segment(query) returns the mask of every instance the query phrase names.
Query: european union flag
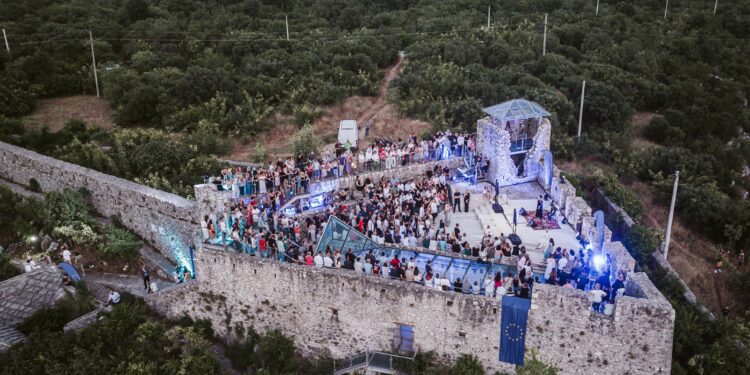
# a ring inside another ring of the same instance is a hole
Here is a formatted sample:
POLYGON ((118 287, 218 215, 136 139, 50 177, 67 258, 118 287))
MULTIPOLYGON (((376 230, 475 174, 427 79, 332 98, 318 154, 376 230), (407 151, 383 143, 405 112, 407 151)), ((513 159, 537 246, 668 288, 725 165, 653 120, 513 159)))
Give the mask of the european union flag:
POLYGON ((500 350, 499 361, 523 366, 524 362, 525 340, 528 314, 530 307, 530 299, 508 296, 504 296, 502 306, 501 328, 500 337, 500 350))

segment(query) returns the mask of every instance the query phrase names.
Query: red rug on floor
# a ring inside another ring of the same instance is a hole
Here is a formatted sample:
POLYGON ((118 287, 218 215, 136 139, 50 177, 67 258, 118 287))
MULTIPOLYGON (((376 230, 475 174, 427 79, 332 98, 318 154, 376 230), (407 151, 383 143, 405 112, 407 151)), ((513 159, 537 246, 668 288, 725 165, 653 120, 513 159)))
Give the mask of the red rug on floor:
POLYGON ((535 218, 535 211, 527 211, 525 217, 527 224, 532 219, 536 224, 536 226, 532 228, 535 230, 545 230, 550 229, 548 230, 560 229, 560 226, 555 219, 549 219, 548 216, 549 211, 545 210, 542 215, 542 219, 535 218))

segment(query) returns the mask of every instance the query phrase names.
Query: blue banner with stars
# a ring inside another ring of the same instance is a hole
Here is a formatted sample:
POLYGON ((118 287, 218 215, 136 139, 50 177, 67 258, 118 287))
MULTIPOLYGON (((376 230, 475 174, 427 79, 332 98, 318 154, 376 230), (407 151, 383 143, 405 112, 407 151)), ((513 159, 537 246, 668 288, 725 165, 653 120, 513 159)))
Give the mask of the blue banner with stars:
POLYGON ((524 362, 525 341, 527 324, 528 314, 530 308, 531 300, 523 298, 510 296, 504 296, 502 300, 502 307, 499 360, 504 362, 522 366, 524 362))

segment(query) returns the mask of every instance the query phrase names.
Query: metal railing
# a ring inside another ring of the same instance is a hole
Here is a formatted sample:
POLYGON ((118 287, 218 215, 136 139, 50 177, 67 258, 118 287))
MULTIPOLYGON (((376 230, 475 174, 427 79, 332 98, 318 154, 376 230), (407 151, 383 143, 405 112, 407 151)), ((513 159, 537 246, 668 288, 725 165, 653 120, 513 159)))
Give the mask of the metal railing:
POLYGON ((397 354, 367 349, 364 353, 360 353, 339 361, 333 360, 333 366, 334 368, 333 375, 341 375, 353 372, 360 369, 368 369, 380 373, 395 374, 399 373, 398 369, 394 366, 394 362, 398 363, 397 359, 404 359, 413 361, 419 351, 415 349, 414 356, 410 357, 397 354))
MULTIPOLYGON (((323 169, 307 171, 308 162, 296 164, 297 170, 293 173, 280 175, 278 184, 274 176, 270 175, 263 179, 257 179, 237 185, 238 192, 241 197, 282 191, 288 200, 292 200, 294 196, 309 193, 310 184, 333 180, 362 173, 379 172, 411 165, 443 160, 464 155, 467 151, 465 146, 454 145, 444 147, 432 148, 426 152, 411 152, 398 157, 367 161, 359 166, 358 154, 353 154, 355 164, 342 164, 336 159, 330 161, 335 165, 327 169, 324 176, 323 169)), ((233 191, 233 185, 231 180, 223 179, 221 187, 224 191, 233 191)))

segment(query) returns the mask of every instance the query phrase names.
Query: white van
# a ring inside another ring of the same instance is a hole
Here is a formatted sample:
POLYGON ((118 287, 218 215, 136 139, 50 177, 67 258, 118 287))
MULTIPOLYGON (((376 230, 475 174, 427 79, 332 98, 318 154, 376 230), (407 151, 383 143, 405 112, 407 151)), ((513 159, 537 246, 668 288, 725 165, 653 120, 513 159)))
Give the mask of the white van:
POLYGON ((358 141, 358 128, 356 120, 342 120, 339 125, 338 142, 345 146, 347 140, 352 147, 356 148, 358 141))

